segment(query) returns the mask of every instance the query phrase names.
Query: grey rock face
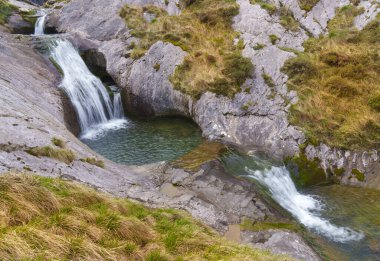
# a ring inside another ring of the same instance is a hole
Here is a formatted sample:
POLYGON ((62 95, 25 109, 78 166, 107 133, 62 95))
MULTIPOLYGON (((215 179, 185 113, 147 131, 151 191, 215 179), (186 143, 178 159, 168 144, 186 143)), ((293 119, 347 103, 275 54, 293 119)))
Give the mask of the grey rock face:
POLYGON ((253 246, 257 248, 267 249, 271 249, 272 252, 280 254, 287 254, 299 260, 312 261, 317 261, 321 260, 313 251, 308 245, 306 245, 301 237, 295 233, 289 231, 273 230, 266 231, 255 232, 247 231, 242 231, 242 242, 249 245, 253 246))

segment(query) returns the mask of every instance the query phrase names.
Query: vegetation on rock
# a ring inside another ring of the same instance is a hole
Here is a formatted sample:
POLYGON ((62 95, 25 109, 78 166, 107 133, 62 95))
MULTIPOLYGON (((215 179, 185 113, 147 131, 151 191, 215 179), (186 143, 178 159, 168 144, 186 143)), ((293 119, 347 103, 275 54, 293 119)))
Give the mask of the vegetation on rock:
POLYGON ((128 200, 112 198, 106 195, 72 182, 23 174, 8 174, 0 177, 1 196, 0 201, 0 256, 6 260, 222 260, 289 260, 289 258, 273 255, 265 251, 237 245, 226 241, 207 228, 194 221, 185 213, 168 209, 149 209, 128 200))
POLYGON ((188 53, 184 61, 176 70, 171 80, 176 89, 177 89, 198 99, 203 92, 210 91, 222 95, 231 97, 239 91, 241 86, 247 78, 251 76, 254 68, 250 60, 242 56, 241 51, 244 47, 243 41, 235 41, 238 37, 238 33, 231 28, 232 18, 238 14, 239 6, 235 1, 227 0, 218 1, 205 0, 183 2, 183 10, 179 16, 170 16, 163 10, 153 6, 138 7, 129 5, 124 6, 120 13, 125 20, 133 36, 139 39, 138 43, 133 43, 130 56, 134 59, 141 57, 155 42, 160 41, 168 42, 180 47, 188 53), (155 18, 150 21, 143 16, 147 13, 155 18))
POLYGON ((349 5, 338 10, 336 18, 329 22, 329 35, 317 39, 313 37, 304 43, 305 53, 299 53, 296 58, 288 60, 282 70, 290 76, 288 87, 297 91, 299 95, 300 101, 290 109, 290 122, 303 128, 309 140, 323 142, 331 146, 352 149, 380 148, 380 98, 380 16, 370 23, 361 31, 354 28, 353 23, 355 17, 363 11, 359 8, 349 5))
POLYGON ((4 0, 0 0, 0 25, 2 25, 6 23, 8 18, 12 13, 13 11, 17 10, 17 7, 14 6, 9 3, 8 1, 4 0))
POLYGON ((308 12, 309 11, 321 0, 298 0, 301 10, 302 9, 308 12))
POLYGON ((105 165, 104 161, 100 160, 95 159, 97 158, 87 157, 89 158, 84 158, 80 159, 80 161, 85 162, 89 164, 97 166, 104 169, 105 165))

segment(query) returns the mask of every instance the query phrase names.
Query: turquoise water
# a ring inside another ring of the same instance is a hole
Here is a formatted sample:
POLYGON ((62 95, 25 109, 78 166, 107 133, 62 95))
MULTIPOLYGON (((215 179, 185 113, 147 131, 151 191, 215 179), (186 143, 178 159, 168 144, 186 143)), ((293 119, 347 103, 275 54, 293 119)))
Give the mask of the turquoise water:
POLYGON ((128 118, 125 128, 116 130, 109 130, 106 135, 94 140, 82 139, 88 146, 100 154, 114 162, 131 165, 140 165, 157 162, 173 160, 185 154, 200 144, 202 140, 201 132, 197 125, 191 121, 183 118, 172 118, 160 117, 141 120, 128 118))

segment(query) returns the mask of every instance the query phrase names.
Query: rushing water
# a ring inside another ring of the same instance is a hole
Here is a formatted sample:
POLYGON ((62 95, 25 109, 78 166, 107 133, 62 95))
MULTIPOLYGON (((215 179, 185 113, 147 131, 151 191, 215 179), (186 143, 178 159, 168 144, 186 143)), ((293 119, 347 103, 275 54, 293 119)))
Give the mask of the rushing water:
POLYGON ((319 216, 324 208, 325 207, 322 202, 311 196, 302 194, 298 192, 291 178, 288 170, 284 166, 278 167, 273 166, 263 170, 253 170, 246 168, 249 177, 253 178, 269 189, 272 196, 282 207, 290 212, 300 223, 322 235, 336 242, 358 241, 363 238, 363 234, 346 227, 339 227, 334 225, 329 221, 319 216))

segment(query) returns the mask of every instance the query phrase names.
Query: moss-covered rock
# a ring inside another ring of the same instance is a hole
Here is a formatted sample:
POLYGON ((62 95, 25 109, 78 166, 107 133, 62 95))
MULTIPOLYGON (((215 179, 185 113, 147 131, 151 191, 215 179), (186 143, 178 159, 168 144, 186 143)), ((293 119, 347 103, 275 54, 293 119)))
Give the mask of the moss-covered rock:
POLYGON ((352 169, 351 173, 355 176, 358 181, 363 182, 365 179, 365 174, 360 171, 357 169, 352 169))

